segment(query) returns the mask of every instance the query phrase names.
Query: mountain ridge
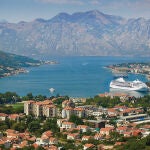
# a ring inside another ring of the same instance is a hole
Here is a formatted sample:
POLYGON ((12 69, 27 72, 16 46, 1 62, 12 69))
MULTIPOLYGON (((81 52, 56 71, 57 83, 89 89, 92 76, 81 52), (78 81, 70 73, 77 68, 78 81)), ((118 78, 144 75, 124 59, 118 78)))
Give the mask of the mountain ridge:
POLYGON ((105 14, 97 10, 91 10, 93 11, 82 12, 78 12, 71 14, 64 13, 60 13, 52 18, 47 20, 40 18, 34 20, 30 22, 26 22, 22 21, 18 23, 0 23, 0 50, 4 50, 7 52, 38 58, 40 56, 90 56, 150 56, 150 19, 138 18, 127 19, 119 16, 105 14))

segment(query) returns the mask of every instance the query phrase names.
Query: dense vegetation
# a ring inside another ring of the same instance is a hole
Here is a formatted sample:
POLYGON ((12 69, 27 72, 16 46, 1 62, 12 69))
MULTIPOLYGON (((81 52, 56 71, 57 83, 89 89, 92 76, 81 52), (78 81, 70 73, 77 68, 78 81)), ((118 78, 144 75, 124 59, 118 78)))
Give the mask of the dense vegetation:
POLYGON ((127 139, 127 143, 122 145, 123 146, 118 146, 117 145, 116 150, 150 150, 150 135, 147 136, 147 137, 140 139, 141 138, 132 137, 124 140, 126 141, 127 139))
POLYGON ((10 67, 16 67, 14 68, 19 67, 26 67, 31 66, 31 62, 33 64, 40 63, 40 62, 39 60, 35 60, 24 56, 21 56, 13 54, 7 53, 0 51, 0 66, 3 65, 1 66, 10 67))
POLYGON ((20 96, 18 95, 14 92, 8 92, 4 93, 0 93, 0 104, 6 104, 11 103, 20 102, 21 100, 20 96))
POLYGON ((144 97, 136 98, 134 102, 133 102, 129 100, 125 101, 126 102, 121 102, 119 98, 120 97, 109 98, 111 97, 102 97, 96 96, 93 98, 91 98, 87 99, 85 104, 88 105, 92 105, 101 106, 106 108, 110 108, 115 106, 116 105, 124 105, 130 107, 144 107, 146 111, 147 107, 150 107, 150 95, 145 95, 144 97))
POLYGON ((44 63, 44 62, 37 60, 32 59, 24 56, 14 55, 16 54, 5 53, 1 51, 0 52, 0 78, 3 77, 12 75, 20 73, 22 73, 26 72, 26 70, 21 68, 24 67, 37 66, 39 65, 43 63, 44 63))
POLYGON ((83 124, 83 120, 77 116, 75 115, 71 115, 70 119, 68 120, 71 122, 75 123, 77 125, 82 125, 83 124))
MULTIPOLYGON (((104 141, 100 140, 89 139, 88 141, 84 141, 78 144, 75 144, 76 142, 72 140, 67 140, 67 135, 63 134, 59 132, 59 128, 57 125, 57 118, 52 118, 46 119, 44 116, 42 117, 37 118, 31 115, 26 116, 22 115, 19 120, 16 121, 7 119, 4 121, 0 121, 0 131, 4 131, 8 129, 12 129, 16 130, 20 132, 23 132, 27 130, 31 132, 31 134, 37 136, 35 137, 40 137, 42 133, 48 130, 50 130, 54 133, 54 137, 58 138, 61 142, 62 143, 58 143, 58 146, 63 146, 63 149, 72 149, 72 146, 75 150, 79 149, 83 149, 83 144, 88 143, 92 143, 96 146, 100 144, 113 145, 117 142, 125 142, 127 143, 120 146, 115 146, 115 150, 135 150, 137 149, 146 150, 150 149, 150 135, 144 138, 139 137, 141 136, 136 137, 132 137, 128 138, 124 137, 118 133, 114 132, 110 133, 110 139, 102 140, 104 141)), ((23 111, 23 105, 20 103, 15 104, 24 100, 30 100, 32 99, 38 101, 42 101, 48 98, 45 96, 39 95, 35 96, 31 93, 29 93, 25 96, 21 97, 15 93, 13 92, 7 92, 5 93, 0 93, 0 114, 1 112, 9 114, 14 113, 22 113, 23 111)), ((93 105, 107 107, 113 107, 116 105, 125 105, 131 107, 143 107, 146 113, 150 110, 146 109, 150 107, 150 95, 146 95, 146 96, 136 99, 133 104, 131 101, 127 101, 123 103, 120 101, 118 97, 116 97, 112 99, 109 97, 104 98, 102 97, 96 96, 93 98, 88 98, 85 104, 89 105, 93 105)), ((60 107, 63 101, 70 98, 68 96, 60 97, 58 94, 54 102, 56 105, 60 107)), ((73 122, 78 125, 81 124, 85 124, 82 119, 74 115, 72 115, 69 120, 69 121, 73 122)), ((95 133, 90 131, 89 131, 85 133, 79 132, 80 138, 84 135, 95 135, 95 133)), ((22 149, 22 150, 26 150, 34 148, 30 146, 22 149)), ((111 124, 113 124, 113 120, 110 120, 111 124)), ((51 100, 55 97, 50 97, 51 100)), ((77 131, 72 131, 73 134, 77 131)), ((41 147, 39 147, 39 149, 44 149, 41 147)), ((3 146, 2 149, 4 149, 3 146)))
POLYGON ((114 107, 116 105, 120 104, 121 102, 119 99, 119 97, 116 97, 112 99, 109 97, 104 97, 94 96, 96 97, 87 99, 85 104, 88 105, 95 105, 109 108, 110 107, 114 107))
POLYGON ((15 113, 23 113, 24 111, 24 106, 22 102, 20 106, 19 104, 19 107, 15 107, 14 108, 15 104, 11 105, 0 105, 0 113, 12 114, 15 113))
POLYGON ((150 107, 150 95, 146 95, 143 97, 137 98, 137 100, 133 103, 130 101, 126 101, 125 103, 121 103, 130 107, 132 106, 133 107, 140 107, 138 106, 143 107, 146 109, 148 107, 150 107))

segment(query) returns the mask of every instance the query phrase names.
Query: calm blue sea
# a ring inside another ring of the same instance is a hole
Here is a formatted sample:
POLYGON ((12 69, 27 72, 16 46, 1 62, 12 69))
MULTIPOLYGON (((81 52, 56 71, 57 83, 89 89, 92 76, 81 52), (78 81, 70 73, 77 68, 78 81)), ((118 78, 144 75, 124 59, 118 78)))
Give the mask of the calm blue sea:
MULTIPOLYGON (((61 57, 59 58, 49 58, 49 60, 54 60, 59 62, 59 64, 53 65, 43 65, 39 67, 26 68, 30 71, 28 72, 30 73, 17 75, 0 79, 0 92, 3 93, 7 91, 15 92, 22 96, 32 91, 33 95, 38 95, 40 94, 48 96, 59 94, 62 95, 66 95, 74 97, 92 97, 100 93, 109 92, 109 82, 113 79, 113 75, 110 70, 109 70, 104 67, 108 65, 129 62, 150 62, 150 58, 145 58, 123 57, 61 57), (52 95, 49 91, 49 88, 54 88, 55 91, 52 95)), ((138 75, 130 74, 128 80, 139 79, 146 82, 148 80, 142 75, 138 75)))

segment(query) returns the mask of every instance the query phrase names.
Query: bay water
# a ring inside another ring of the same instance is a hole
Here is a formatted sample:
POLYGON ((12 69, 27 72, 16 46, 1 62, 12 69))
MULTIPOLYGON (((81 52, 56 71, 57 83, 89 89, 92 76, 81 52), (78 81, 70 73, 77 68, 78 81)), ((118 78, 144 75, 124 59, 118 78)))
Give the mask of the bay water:
MULTIPOLYGON (((150 62, 150 58, 128 57, 56 57, 54 58, 49 58, 49 60, 53 60, 59 62, 58 64, 48 65, 42 65, 38 67, 31 67, 26 69, 29 70, 29 73, 21 74, 3 78, 0 79, 0 92, 3 93, 7 91, 15 92, 21 96, 23 96, 31 92, 35 95, 39 95, 40 94, 48 96, 57 95, 57 94, 62 95, 67 95, 73 97, 92 97, 100 93, 108 92, 110 91, 109 86, 110 81, 114 79, 111 70, 104 68, 109 65, 123 63, 128 63, 132 62, 133 63, 150 62), (50 93, 49 88, 54 88, 56 92, 50 93)), ((130 74, 128 76, 128 80, 133 80, 137 79, 141 80, 145 82, 148 81, 144 75, 130 74)), ((137 94, 142 95, 141 92, 137 94)))

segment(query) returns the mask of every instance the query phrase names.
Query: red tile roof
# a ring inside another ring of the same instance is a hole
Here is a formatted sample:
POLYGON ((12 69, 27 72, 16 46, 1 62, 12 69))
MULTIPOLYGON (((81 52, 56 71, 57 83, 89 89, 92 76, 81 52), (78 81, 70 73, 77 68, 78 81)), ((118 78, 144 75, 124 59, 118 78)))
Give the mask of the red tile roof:
POLYGON ((31 100, 27 101, 24 101, 24 103, 31 104, 31 103, 35 103, 35 101, 31 100))
POLYGON ((114 129, 113 127, 108 127, 104 128, 101 128, 100 131, 107 132, 108 130, 108 132, 114 129))
POLYGON ((66 104, 70 101, 68 100, 66 100, 62 102, 62 104, 66 104))
POLYGON ((67 106, 63 109, 66 110, 73 110, 73 108, 68 106, 67 106))
POLYGON ((78 107, 74 108, 75 111, 84 111, 84 108, 78 107))
POLYGON ((88 126, 84 125, 78 125, 77 128, 82 129, 88 128, 88 126))
POLYGON ((121 126, 119 127, 115 130, 119 130, 124 131, 128 129, 129 128, 125 126, 121 126))
POLYGON ((85 139, 87 140, 91 138, 91 136, 82 136, 82 140, 85 139))
POLYGON ((57 150, 59 149, 55 146, 53 145, 49 147, 48 150, 57 150))
POLYGON ((8 115, 4 113, 0 113, 0 117, 7 117, 8 115))
POLYGON ((49 130, 47 131, 46 131, 41 135, 47 135, 45 136, 52 137, 53 136, 53 132, 49 130))
POLYGON ((64 122, 61 124, 68 125, 73 125, 75 123, 71 122, 64 122))
POLYGON ((10 119, 14 119, 13 120, 18 118, 20 116, 17 114, 10 114, 9 117, 10 119))
POLYGON ((88 148, 92 148, 96 145, 89 143, 88 143, 84 145, 84 147, 88 148))

